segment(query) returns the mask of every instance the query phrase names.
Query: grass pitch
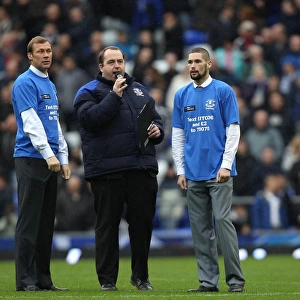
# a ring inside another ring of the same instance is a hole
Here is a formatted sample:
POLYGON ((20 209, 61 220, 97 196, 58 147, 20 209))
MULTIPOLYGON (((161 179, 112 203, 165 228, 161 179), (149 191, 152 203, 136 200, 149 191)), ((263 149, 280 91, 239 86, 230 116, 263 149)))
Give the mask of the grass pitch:
POLYGON ((259 261, 252 258, 242 261, 242 267, 246 280, 246 285, 243 293, 229 293, 224 278, 223 258, 220 257, 221 274, 220 279, 220 293, 188 293, 187 289, 198 287, 196 261, 194 257, 150 257, 149 264, 150 281, 154 287, 154 291, 139 291, 129 283, 130 275, 130 258, 124 258, 120 259, 120 270, 117 284, 118 292, 105 292, 100 290, 95 271, 95 264, 93 259, 81 259, 76 265, 69 265, 63 260, 52 260, 51 269, 54 284, 60 287, 70 287, 70 292, 15 292, 15 273, 13 261, 0 261, 1 278, 0 283, 0 299, 68 299, 72 300, 105 299, 113 300, 118 299, 155 299, 166 300, 189 299, 240 299, 244 300, 273 299, 277 300, 300 299, 300 261, 295 259, 290 255, 270 255, 259 261))

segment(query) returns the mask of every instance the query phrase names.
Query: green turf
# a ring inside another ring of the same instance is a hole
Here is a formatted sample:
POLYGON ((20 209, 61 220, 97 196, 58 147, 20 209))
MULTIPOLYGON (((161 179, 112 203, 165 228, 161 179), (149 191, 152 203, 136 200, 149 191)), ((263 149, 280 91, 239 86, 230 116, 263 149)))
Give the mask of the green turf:
POLYGON ((69 287, 71 291, 65 292, 16 292, 14 278, 15 274, 13 261, 0 261, 0 269, 1 273, 0 286, 0 299, 70 299, 74 300, 95 299, 160 299, 164 300, 189 299, 250 299, 254 300, 261 299, 273 299, 277 300, 284 299, 300 299, 300 261, 293 259, 291 255, 271 255, 264 259, 259 261, 249 258, 241 263, 247 282, 243 293, 232 294, 227 292, 227 287, 224 281, 224 270, 222 256, 220 260, 221 272, 219 293, 188 293, 186 289, 198 287, 196 262, 194 257, 150 257, 149 264, 150 280, 154 288, 154 291, 138 291, 129 283, 130 273, 130 260, 127 258, 121 258, 119 277, 117 284, 118 292, 105 292, 101 291, 96 277, 94 259, 82 259, 75 265, 69 265, 63 260, 52 260, 52 275, 54 283, 58 286, 63 287, 69 287))

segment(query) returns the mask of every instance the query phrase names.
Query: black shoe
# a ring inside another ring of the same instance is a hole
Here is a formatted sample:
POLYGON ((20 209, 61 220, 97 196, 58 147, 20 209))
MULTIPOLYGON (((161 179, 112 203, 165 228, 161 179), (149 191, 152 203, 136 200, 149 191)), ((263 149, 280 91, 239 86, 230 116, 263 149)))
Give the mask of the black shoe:
POLYGON ((16 291, 25 291, 32 292, 45 291, 45 289, 40 289, 38 286, 34 285, 29 285, 27 286, 21 287, 16 289, 16 291))
POLYGON ((69 289, 67 288, 60 288, 53 285, 52 285, 49 287, 42 288, 48 291, 69 291, 69 289))
POLYGON ((219 292, 219 289, 216 287, 208 287, 201 285, 202 286, 198 286, 200 287, 196 289, 189 289, 188 292, 219 292))
POLYGON ((147 280, 141 280, 137 278, 135 278, 132 276, 131 275, 130 283, 134 286, 139 290, 153 290, 153 288, 149 281, 147 280))
POLYGON ((231 286, 230 284, 228 291, 231 292, 243 292, 243 285, 239 284, 232 284, 231 286))
POLYGON ((105 291, 117 291, 117 289, 115 285, 116 284, 108 283, 107 284, 103 284, 101 287, 102 290, 105 291))

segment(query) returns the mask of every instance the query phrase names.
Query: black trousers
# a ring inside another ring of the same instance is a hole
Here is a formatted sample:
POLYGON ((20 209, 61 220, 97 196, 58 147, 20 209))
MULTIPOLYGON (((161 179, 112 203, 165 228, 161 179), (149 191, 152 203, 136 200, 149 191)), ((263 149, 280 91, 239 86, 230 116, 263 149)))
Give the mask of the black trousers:
POLYGON ((129 227, 128 227, 132 257, 131 262, 132 275, 142 280, 148 279, 148 258, 153 226, 153 220, 155 212, 157 189, 158 189, 156 175, 143 170, 134 170, 111 175, 104 178, 100 177, 96 178, 91 181, 91 186, 94 196, 94 203, 97 216, 95 229, 96 249, 96 268, 98 279, 100 284, 112 283, 116 284, 119 268, 119 225, 123 212, 124 204, 126 204, 126 217, 129 227))
POLYGON ((18 186, 18 218, 15 235, 15 255, 16 277, 16 288, 20 288, 27 285, 36 284, 41 287, 48 287, 52 285, 50 270, 50 263, 53 233, 55 214, 57 191, 58 174, 48 170, 47 164, 44 159, 24 158, 15 158, 15 164, 18 186))

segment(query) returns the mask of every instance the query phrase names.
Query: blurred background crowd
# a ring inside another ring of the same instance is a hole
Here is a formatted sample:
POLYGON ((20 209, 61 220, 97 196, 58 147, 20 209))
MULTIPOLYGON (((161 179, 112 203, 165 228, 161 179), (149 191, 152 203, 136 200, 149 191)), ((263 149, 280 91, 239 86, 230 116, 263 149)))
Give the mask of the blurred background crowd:
POLYGON ((63 130, 69 146, 72 175, 69 181, 60 183, 59 188, 55 231, 92 231, 94 222, 93 202, 89 186, 84 180, 79 136, 72 105, 75 94, 82 85, 93 78, 98 71, 98 54, 105 46, 115 45, 121 48, 126 56, 126 72, 147 87, 156 102, 157 108, 164 121, 166 132, 165 141, 157 147, 157 156, 159 163, 159 189, 155 227, 169 229, 189 226, 185 196, 177 186, 177 179, 171 156, 171 117, 174 93, 181 87, 191 81, 187 68, 187 53, 192 46, 199 45, 206 47, 210 52, 213 63, 211 76, 229 83, 236 92, 240 111, 241 139, 237 154, 238 175, 234 180, 234 195, 236 200, 232 208, 232 217, 239 235, 250 235, 261 230, 300 229, 300 210, 297 198, 300 194, 300 0, 292 0, 127 0, 1 0, 0 5, 0 234, 13 235, 17 215, 16 208, 17 196, 13 157, 16 127, 11 101, 11 88, 17 76, 28 68, 26 48, 28 42, 34 35, 41 35, 49 39, 53 46, 53 62, 49 75, 57 87, 60 101, 60 117, 63 130))

